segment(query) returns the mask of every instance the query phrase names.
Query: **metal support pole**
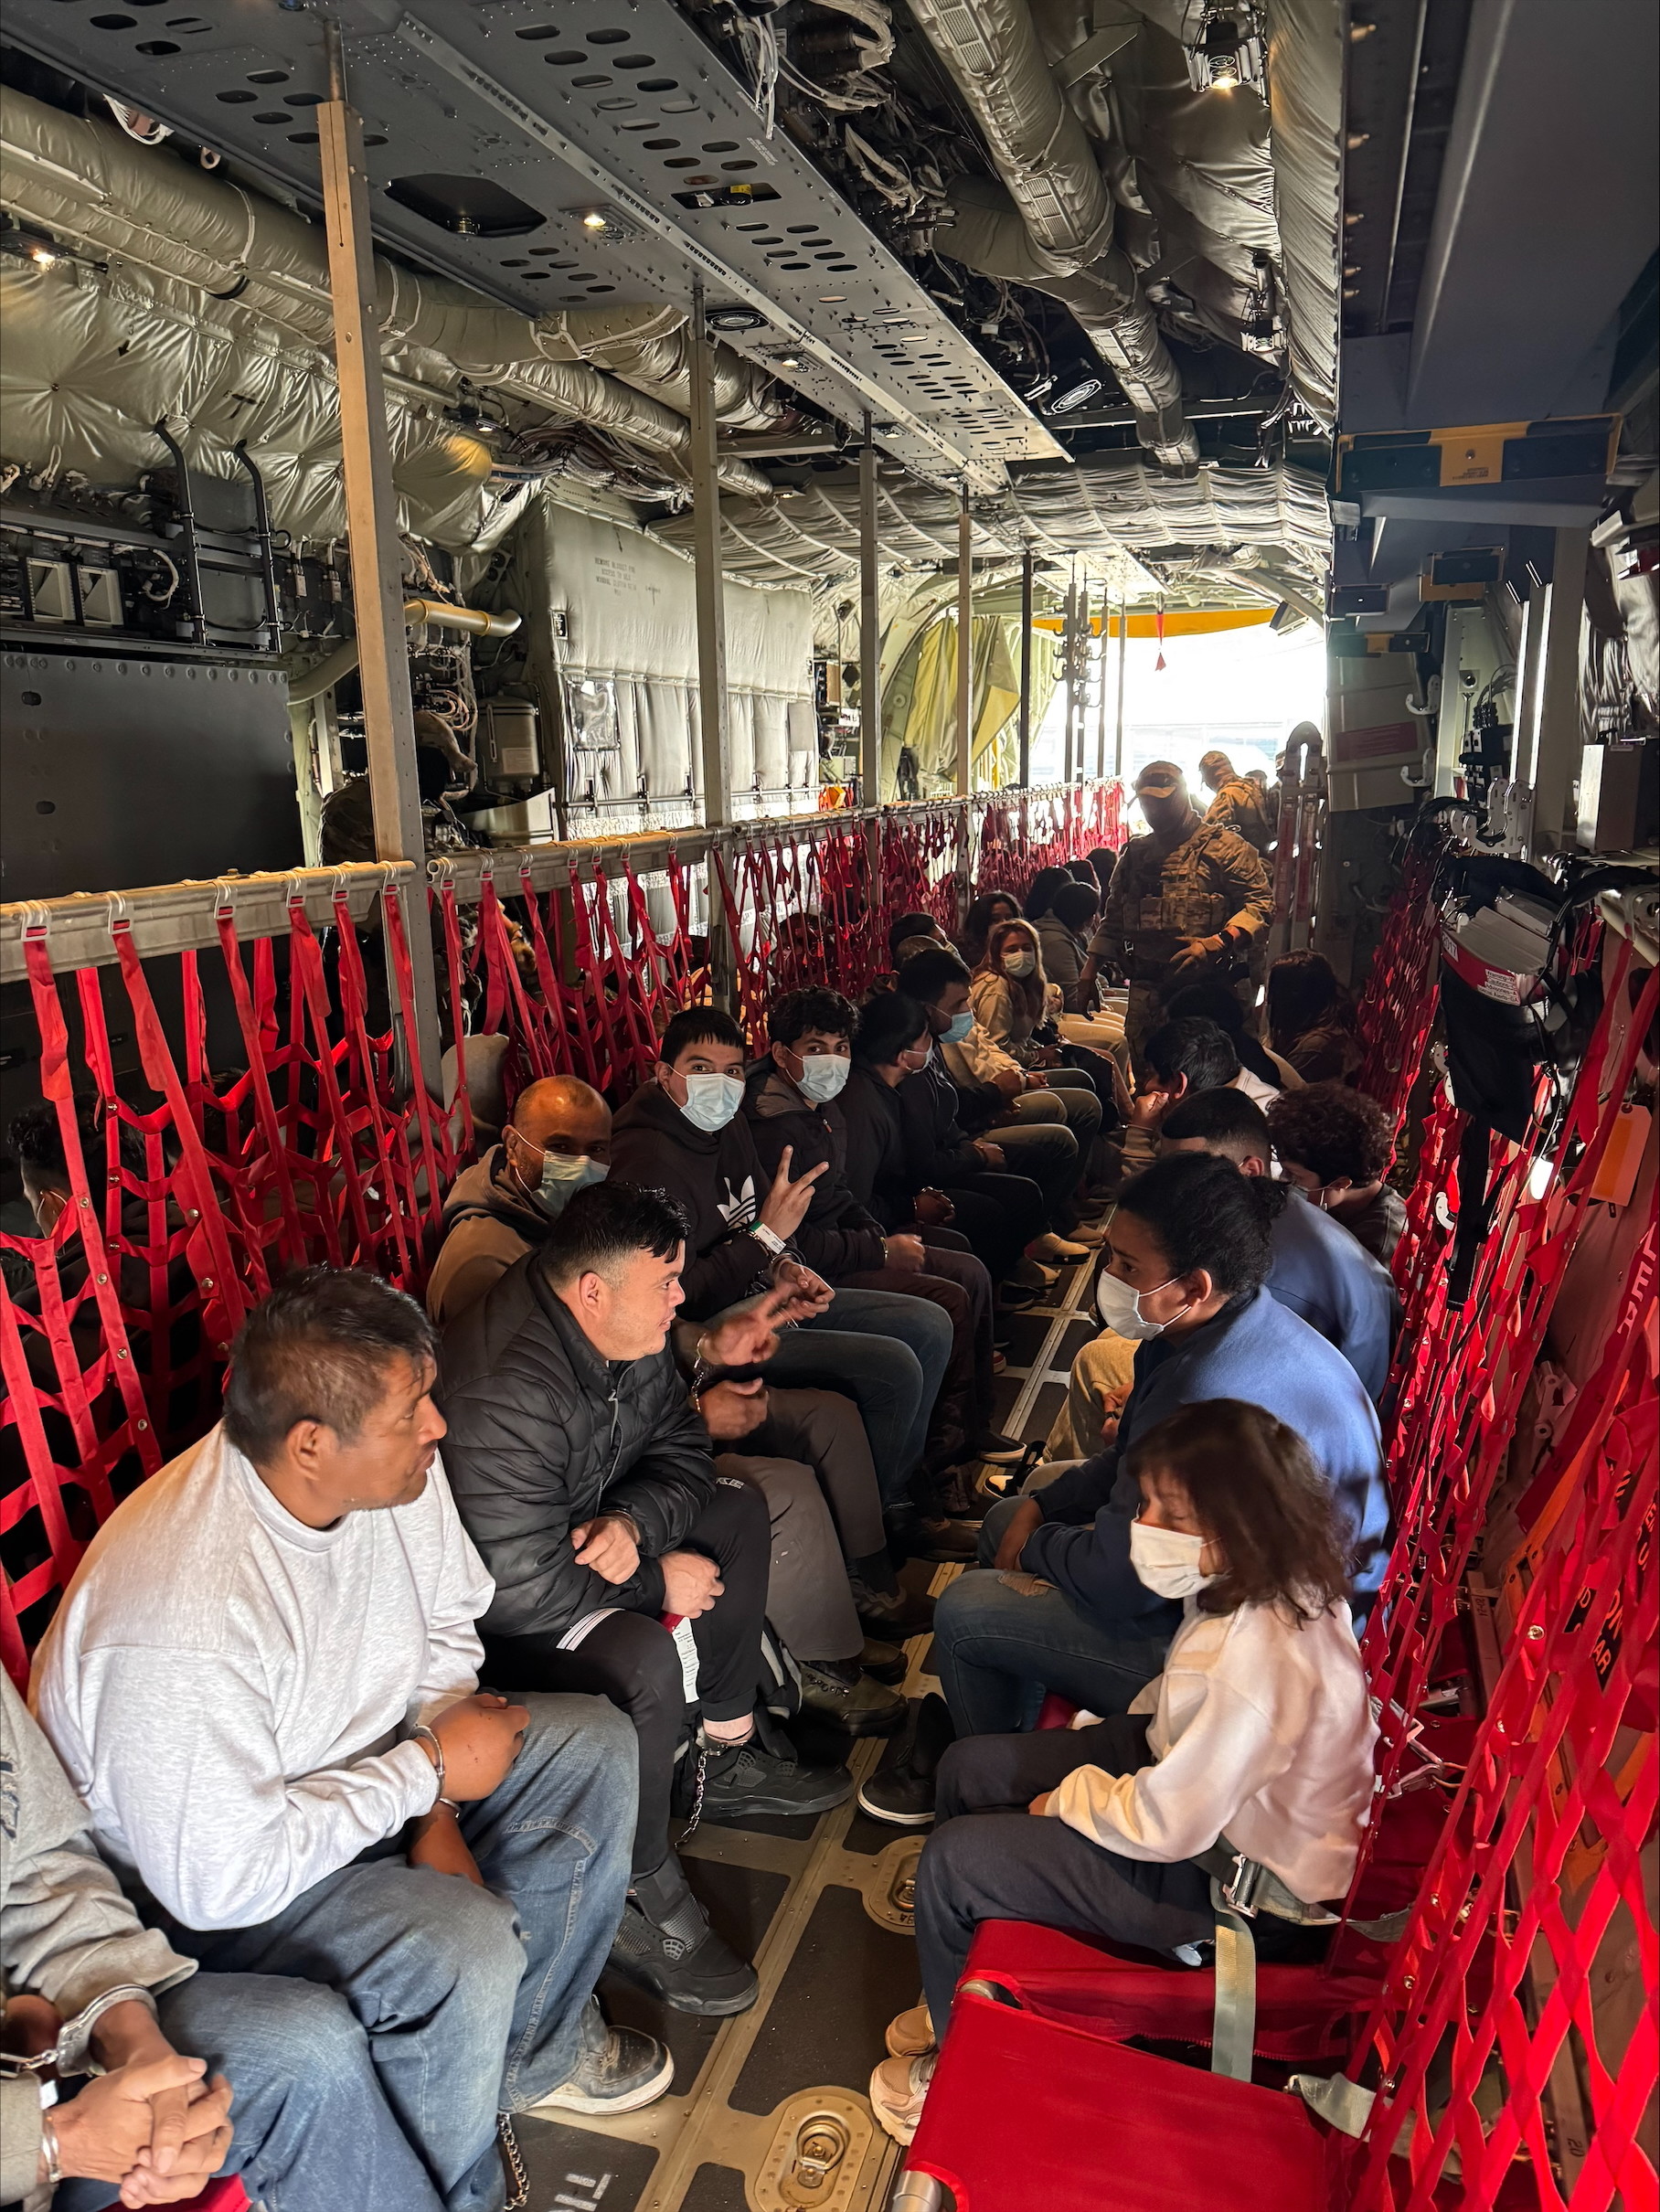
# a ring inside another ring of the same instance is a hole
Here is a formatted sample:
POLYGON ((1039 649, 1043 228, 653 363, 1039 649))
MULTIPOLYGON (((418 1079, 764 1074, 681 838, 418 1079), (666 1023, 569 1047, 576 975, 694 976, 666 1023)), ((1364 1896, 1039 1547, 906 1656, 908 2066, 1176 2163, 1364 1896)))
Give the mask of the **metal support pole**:
POLYGON ((1017 782, 1023 792, 1030 786, 1033 584, 1033 556, 1029 547, 1023 552, 1021 575, 1018 750, 1017 782))
POLYGON ((1533 820, 1536 851, 1574 847, 1576 835, 1566 819, 1570 785, 1580 766, 1582 748, 1579 707, 1580 636, 1590 532, 1580 526, 1556 529, 1552 578, 1543 611, 1531 703, 1530 727, 1523 733, 1527 744, 1525 764, 1516 772, 1534 791, 1533 820))
POLYGON ((1096 780, 1104 782, 1106 771, 1107 683, 1110 627, 1110 611, 1106 592, 1103 586, 1101 607, 1099 644, 1096 657, 1097 677, 1096 780))
MULTIPOLYGON (((730 821, 730 760, 726 640, 715 391, 715 356, 708 327, 702 279, 693 280, 690 366, 693 508, 701 773, 704 823, 713 832, 730 821)), ((732 1007, 737 1004, 736 949, 732 944, 718 889, 712 850, 709 864, 708 939, 711 987, 716 1003, 732 1007)))
POLYGON ((967 796, 972 791, 973 700, 972 571, 972 524, 966 479, 962 489, 958 530, 956 711, 955 790, 959 796, 967 796))
POLYGON ((1063 764, 1063 782, 1070 785, 1076 771, 1075 748, 1077 721, 1076 707, 1076 641, 1078 590, 1075 563, 1069 578, 1065 608, 1063 635, 1063 666, 1065 698, 1065 729, 1063 764))
POLYGON ((867 409, 863 414, 863 443, 858 465, 860 580, 859 628, 861 803, 869 808, 881 804, 881 718, 878 550, 877 523, 877 453, 872 439, 872 415, 867 409))
POLYGON ((1125 748, 1125 698, 1129 627, 1129 612, 1127 601, 1121 601, 1118 665, 1117 674, 1114 775, 1122 781, 1127 772, 1125 748))
MULTIPOLYGON (((403 608, 404 591, 379 346, 379 321, 360 120, 348 104, 339 30, 325 25, 331 98, 316 109, 343 451, 343 470, 367 761, 377 854, 381 861, 411 860, 420 884, 425 851, 403 608)), ((442 1077, 435 962, 423 894, 413 887, 400 892, 413 977, 416 1037, 402 1038, 410 1079, 436 1091, 442 1077)), ((390 1000, 398 1030, 403 1030, 395 980, 388 975, 390 1000)))
POLYGON ((1087 776, 1088 675, 1091 636, 1090 588, 1087 576, 1080 590, 1077 632, 1074 654, 1077 670, 1077 728, 1075 744, 1076 778, 1080 787, 1087 776))
MULTIPOLYGON (((873 440, 871 411, 863 412, 858 485, 860 570, 859 631, 860 797, 863 806, 877 810, 882 803, 881 768, 880 622, 877 494, 877 453, 873 440)), ((873 814, 867 829, 868 880, 872 910, 879 912, 883 902, 881 819, 873 814)))

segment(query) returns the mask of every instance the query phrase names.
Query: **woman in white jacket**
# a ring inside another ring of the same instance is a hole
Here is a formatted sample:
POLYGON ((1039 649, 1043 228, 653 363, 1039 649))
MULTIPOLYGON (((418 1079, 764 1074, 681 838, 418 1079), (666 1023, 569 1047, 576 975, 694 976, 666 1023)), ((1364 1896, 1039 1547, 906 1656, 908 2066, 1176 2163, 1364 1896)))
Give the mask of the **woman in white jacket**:
MULTIPOLYGON (((940 1766, 935 1828, 918 1867, 915 1918, 925 2002, 888 2031, 892 2058, 872 2077, 871 2102, 887 2131, 909 2142, 976 1927, 984 1919, 1026 1919, 1159 1951, 1207 1939, 1215 1930, 1205 1857, 1220 1844, 1261 1864, 1304 1905, 1341 1900, 1349 1885, 1372 1794, 1375 1725, 1346 1597, 1349 1576, 1328 1490, 1298 1435, 1259 1407, 1231 1398, 1185 1406, 1142 1439, 1125 1461, 1142 1493, 1131 1536, 1132 1561, 1142 1582, 1186 1608, 1163 1670, 1123 1716, 1055 1731, 965 1739, 948 1749, 940 1766)), ((1265 1914, 1254 1925, 1261 1956, 1307 1948, 1308 1934, 1265 1914)))

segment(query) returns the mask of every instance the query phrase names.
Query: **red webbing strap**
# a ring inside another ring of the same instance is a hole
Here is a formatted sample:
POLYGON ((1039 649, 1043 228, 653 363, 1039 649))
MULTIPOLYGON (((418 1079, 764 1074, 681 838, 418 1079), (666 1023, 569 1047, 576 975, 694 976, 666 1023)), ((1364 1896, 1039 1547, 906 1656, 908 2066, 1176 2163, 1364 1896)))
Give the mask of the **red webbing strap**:
MULTIPOLYGON (((275 1059, 274 978, 268 940, 255 941, 256 980, 264 969, 264 986, 257 1005, 244 971, 232 904, 217 904, 215 917, 224 967, 247 1059, 246 1085, 252 1101, 255 1127, 264 1148, 263 1160, 247 1159, 248 1146, 244 1145, 245 1171, 256 1197, 267 1175, 275 1185, 277 1207, 271 1239, 285 1267, 303 1267, 311 1257, 290 1165, 289 1150, 279 1122, 270 1080, 270 1065, 275 1059)), ((338 1237, 328 1207, 319 1205, 314 1182, 312 1218, 323 1228, 329 1260, 338 1263, 338 1237)))
MULTIPOLYGON (((194 1125, 127 920, 120 916, 112 921, 111 931, 133 1019, 142 1068, 146 1082, 165 1099, 181 1151, 180 1181, 188 1200, 185 1218, 200 1229, 212 1273, 197 1271, 199 1288, 215 1293, 203 1311, 222 1318, 221 1337, 212 1346, 219 1355, 229 1352, 230 1338, 250 1303, 234 1262, 220 1199, 207 1154, 194 1125)), ((250 1257, 261 1277, 263 1271, 256 1248, 250 1257)))
MULTIPOLYGON (((131 1269, 142 1268, 148 1279, 143 1302, 127 1297, 122 1313, 157 1431, 166 1434, 174 1383, 203 1373, 211 1359, 211 1349, 200 1340, 183 1374, 172 1371, 173 1324, 187 1312, 202 1308, 202 1279, 216 1272, 206 1237, 192 1207, 175 1199, 175 1184, 185 1181, 185 1166, 170 1175, 165 1144, 174 1122, 168 1104, 142 1115, 119 1096, 98 970, 82 969, 75 975, 80 1004, 83 1056, 100 1091, 105 1155, 107 1250, 117 1258, 117 1289, 128 1291, 131 1269), (144 1150, 144 1173, 142 1182, 126 1168, 122 1143, 123 1130, 131 1130, 144 1150), (138 1242, 129 1236, 129 1200, 136 1198, 144 1207, 144 1234, 138 1242), (183 1259, 192 1281, 176 1304, 172 1296, 174 1262, 183 1259)), ((211 1300, 219 1335, 229 1340, 224 1308, 211 1300)))
MULTIPOLYGON (((91 1196, 77 1124, 68 1060, 68 1034, 42 930, 24 933, 26 965, 41 1046, 40 1081, 42 1096, 56 1107, 72 1198, 48 1243, 54 1250, 73 1232, 66 1224, 71 1215, 87 1260, 89 1283, 102 1328, 104 1349, 147 1472, 160 1463, 140 1382, 135 1371, 111 1260, 91 1196)), ((59 1340, 48 1340, 61 1381, 70 1370, 80 1374, 66 1327, 59 1340)))
POLYGON ((476 1145, 464 1043, 467 1033, 463 983, 464 964, 452 867, 449 862, 429 862, 429 871, 437 871, 436 886, 444 951, 444 972, 450 1008, 452 1036, 456 1045, 456 1103, 459 1107, 462 1123, 459 1150, 463 1155, 471 1156, 476 1145))
POLYGON ((1521 2202, 1585 2212, 1655 2204, 1655 2173, 1650 2125, 1658 2058, 1651 1992, 1660 1954, 1641 1857, 1655 1831, 1657 1771, 1652 1651, 1657 1625, 1653 1460, 1658 1436, 1649 1324, 1628 1332, 1628 1361, 1602 1401, 1576 1484, 1535 1560, 1463 1780, 1350 2075, 1374 2055, 1382 2082, 1359 2153, 1351 2212, 1422 2212, 1454 2200, 1470 2212, 1521 2202))
MULTIPOLYGON (((580 1048, 573 1046, 573 1025, 569 1009, 569 994, 557 973, 543 916, 541 899, 532 882, 528 856, 521 864, 522 900, 542 1005, 535 1009, 538 1031, 544 1040, 542 1055, 550 1069, 575 1069, 587 1064, 580 1048)), ((554 889, 548 896, 556 909, 561 894, 554 889)))
MULTIPOLYGON (((335 1047, 329 1033, 330 1012, 323 956, 300 895, 289 898, 290 954, 293 1002, 290 1035, 298 1050, 291 1061, 291 1098, 294 1113, 299 1111, 298 1082, 302 1060, 314 1071, 325 1111, 314 1123, 318 1176, 332 1168, 344 1184, 346 1201, 356 1242, 350 1262, 372 1266, 377 1249, 361 1180, 351 1123, 339 1086, 336 1060, 347 1052, 345 1041, 335 1047), (308 1021, 313 1043, 311 1054, 305 1054, 303 1042, 308 1021)), ((319 1206, 335 1206, 332 1173, 326 1184, 318 1181, 319 1206)), ((338 971, 344 978, 346 971, 343 962, 338 971)))
POLYGON ((363 1101, 346 1108, 346 1124, 354 1154, 367 1133, 370 1155, 364 1196, 378 1198, 374 1250, 364 1254, 365 1264, 387 1265, 380 1240, 388 1228, 395 1250, 395 1265, 385 1271, 398 1281, 410 1279, 413 1254, 405 1219, 410 1211, 411 1175, 401 1129, 393 1126, 383 1100, 376 1049, 367 1032, 367 979, 344 882, 337 879, 333 900, 339 952, 338 970, 340 1008, 347 1054, 342 1099, 363 1101))
POLYGON ((548 910, 552 929, 556 987, 563 1017, 570 1065, 589 1082, 595 1082, 601 1057, 591 1012, 590 979, 593 970, 591 932, 585 890, 579 880, 572 879, 567 898, 551 892, 548 910), (575 987, 567 986, 563 980, 567 973, 576 978, 575 987))
POLYGON ((486 861, 481 871, 479 914, 479 941, 487 980, 484 1028, 485 1034, 509 1034, 527 1064, 532 1079, 539 1079, 559 1071, 548 1041, 527 1000, 508 932, 506 917, 498 895, 491 864, 486 861))
MULTIPOLYGON (((429 1227, 435 1236, 441 1230, 443 1207, 456 1163, 446 1128, 441 1124, 424 1079, 412 1084, 412 1104, 419 1132, 429 1227)), ((401 899, 389 880, 381 893, 381 910, 405 1037, 418 1036, 412 967, 401 899)), ((415 1175, 410 1152, 408 1110, 398 1126, 398 1148, 408 1180, 413 1218, 417 1217, 421 1179, 415 1175)))
POLYGON ((707 950, 701 964, 693 965, 690 891, 690 882, 676 848, 671 844, 668 858, 667 873, 671 901, 676 920, 676 952, 680 983, 680 1004, 689 1005, 701 1002, 708 994, 710 978, 707 950))

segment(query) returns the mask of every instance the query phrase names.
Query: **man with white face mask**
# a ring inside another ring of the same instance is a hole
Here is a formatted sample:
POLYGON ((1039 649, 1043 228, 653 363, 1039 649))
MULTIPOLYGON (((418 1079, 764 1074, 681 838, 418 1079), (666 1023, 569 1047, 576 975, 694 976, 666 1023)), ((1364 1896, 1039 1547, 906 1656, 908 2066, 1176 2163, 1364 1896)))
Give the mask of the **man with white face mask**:
POLYGON ((445 1237, 429 1281, 425 1298, 430 1316, 442 1327, 475 1301, 533 1245, 540 1243, 574 1193, 605 1179, 610 1171, 612 1115, 600 1093, 576 1077, 557 1076, 532 1083, 520 1092, 501 1143, 457 1178, 444 1208, 445 1237))

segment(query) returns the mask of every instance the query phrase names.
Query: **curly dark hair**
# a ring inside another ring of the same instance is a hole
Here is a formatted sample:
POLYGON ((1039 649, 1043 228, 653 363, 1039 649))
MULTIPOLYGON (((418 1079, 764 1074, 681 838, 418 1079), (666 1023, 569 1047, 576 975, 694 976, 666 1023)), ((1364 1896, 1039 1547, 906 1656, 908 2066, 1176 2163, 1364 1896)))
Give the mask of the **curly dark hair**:
POLYGON ((1394 1153, 1394 1133, 1389 1114, 1378 1101, 1337 1080, 1327 1080, 1283 1092, 1268 1110, 1269 1127, 1279 1155, 1314 1173, 1323 1186, 1344 1179, 1360 1187, 1378 1182, 1389 1170, 1394 1153))
POLYGON ((1229 1086, 1240 1074, 1240 1062, 1234 1042, 1210 1019, 1187 1016, 1165 1022, 1144 1040, 1138 1058, 1164 1083, 1173 1082, 1178 1076, 1186 1078, 1189 1094, 1229 1086))
POLYGON ((768 1029, 771 1040, 791 1047, 808 1030, 851 1038, 857 1022, 853 1004, 840 993, 824 985, 814 985, 781 994, 769 1012, 768 1029))
POLYGON ((1226 1558, 1225 1571, 1200 1592, 1196 1603, 1202 1613, 1227 1614, 1249 1604, 1279 1606, 1298 1622, 1314 1621, 1350 1591, 1351 1577, 1334 1494, 1302 1438, 1264 1409, 1249 1401, 1224 1398, 1183 1406, 1134 1441, 1123 1456, 1123 1468, 1132 1479, 1167 1473, 1186 1489, 1195 1516, 1226 1558))

